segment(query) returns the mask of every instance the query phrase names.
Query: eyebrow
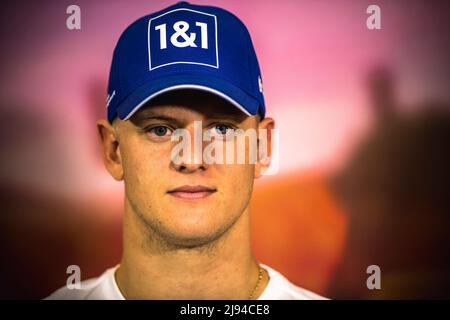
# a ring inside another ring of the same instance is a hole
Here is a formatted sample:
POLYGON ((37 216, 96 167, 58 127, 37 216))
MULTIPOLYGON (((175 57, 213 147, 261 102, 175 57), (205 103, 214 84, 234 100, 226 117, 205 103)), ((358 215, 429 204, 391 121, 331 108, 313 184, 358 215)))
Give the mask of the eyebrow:
MULTIPOLYGON (((162 114, 153 111, 149 111, 140 115, 135 118, 135 122, 138 123, 149 120, 160 120, 169 122, 174 123, 180 126, 184 125, 182 121, 174 117, 162 114)), ((244 120, 240 117, 233 116, 232 114, 221 113, 215 114, 200 120, 202 121, 227 120, 236 123, 240 123, 244 120)))
POLYGON ((207 121, 215 121, 224 120, 232 122, 236 124, 243 122, 246 119, 244 118, 238 117, 228 114, 220 114, 218 115, 214 115, 204 120, 207 121))
POLYGON ((170 116, 159 114, 153 112, 149 112, 142 115, 137 116, 134 120, 135 123, 138 124, 148 120, 160 120, 169 122, 174 123, 180 126, 182 123, 180 120, 170 116))

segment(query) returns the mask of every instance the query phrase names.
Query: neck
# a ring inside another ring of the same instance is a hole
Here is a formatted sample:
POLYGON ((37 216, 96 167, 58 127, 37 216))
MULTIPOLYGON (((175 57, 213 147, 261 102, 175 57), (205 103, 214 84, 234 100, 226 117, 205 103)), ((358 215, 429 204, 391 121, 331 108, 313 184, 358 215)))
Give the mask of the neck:
POLYGON ((154 241, 144 221, 133 212, 130 206, 126 204, 123 229, 124 242, 123 253, 121 263, 116 273, 116 280, 123 295, 128 299, 248 299, 251 294, 255 299, 261 294, 268 282, 268 276, 265 271, 254 293, 259 274, 259 266, 252 253, 250 234, 250 211, 248 206, 236 223, 217 239, 207 244, 192 248, 169 246, 161 241, 154 241))

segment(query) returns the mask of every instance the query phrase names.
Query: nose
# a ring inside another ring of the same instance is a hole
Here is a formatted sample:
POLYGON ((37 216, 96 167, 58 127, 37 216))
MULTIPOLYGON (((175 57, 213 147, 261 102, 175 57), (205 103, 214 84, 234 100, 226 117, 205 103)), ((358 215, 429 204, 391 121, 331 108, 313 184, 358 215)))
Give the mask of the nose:
POLYGON ((206 171, 206 168, 207 166, 203 164, 188 163, 176 164, 172 163, 174 169, 179 172, 181 173, 185 173, 189 174, 190 173, 194 173, 198 171, 201 172, 206 171))
POLYGON ((177 143, 172 151, 171 158, 171 167, 175 170, 182 173, 187 173, 202 172, 207 170, 208 166, 203 160, 203 151, 205 146, 202 138, 203 136, 203 130, 200 122, 195 121, 194 124, 187 127, 183 130, 181 137, 182 137, 177 143))

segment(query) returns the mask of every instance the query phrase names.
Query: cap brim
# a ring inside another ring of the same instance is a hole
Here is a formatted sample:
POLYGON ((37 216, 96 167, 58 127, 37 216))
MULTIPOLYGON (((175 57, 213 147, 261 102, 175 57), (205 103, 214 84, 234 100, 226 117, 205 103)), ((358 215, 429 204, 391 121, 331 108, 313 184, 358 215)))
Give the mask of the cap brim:
POLYGON ((159 79, 155 79, 150 82, 143 85, 126 98, 117 109, 118 114, 120 119, 127 120, 144 105, 152 99, 161 94, 176 90, 187 89, 202 90, 216 95, 226 100, 243 112, 249 116, 257 114, 259 106, 258 100, 243 90, 225 80, 212 76, 201 74, 203 75, 182 75, 166 76, 159 79))

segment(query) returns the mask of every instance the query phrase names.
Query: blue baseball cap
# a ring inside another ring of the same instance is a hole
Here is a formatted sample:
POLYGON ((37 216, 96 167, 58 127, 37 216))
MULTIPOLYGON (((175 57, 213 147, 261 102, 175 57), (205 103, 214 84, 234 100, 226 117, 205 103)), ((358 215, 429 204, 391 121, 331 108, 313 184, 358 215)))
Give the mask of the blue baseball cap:
POLYGON ((108 119, 111 123, 116 116, 123 120, 127 120, 143 105, 160 94, 179 89, 192 89, 210 92, 230 102, 230 107, 234 106, 250 116, 260 113, 263 118, 265 113, 261 73, 249 32, 243 23, 232 13, 217 7, 195 5, 185 2, 180 2, 161 11, 142 17, 127 27, 120 37, 114 50, 109 79, 107 103, 108 119))

